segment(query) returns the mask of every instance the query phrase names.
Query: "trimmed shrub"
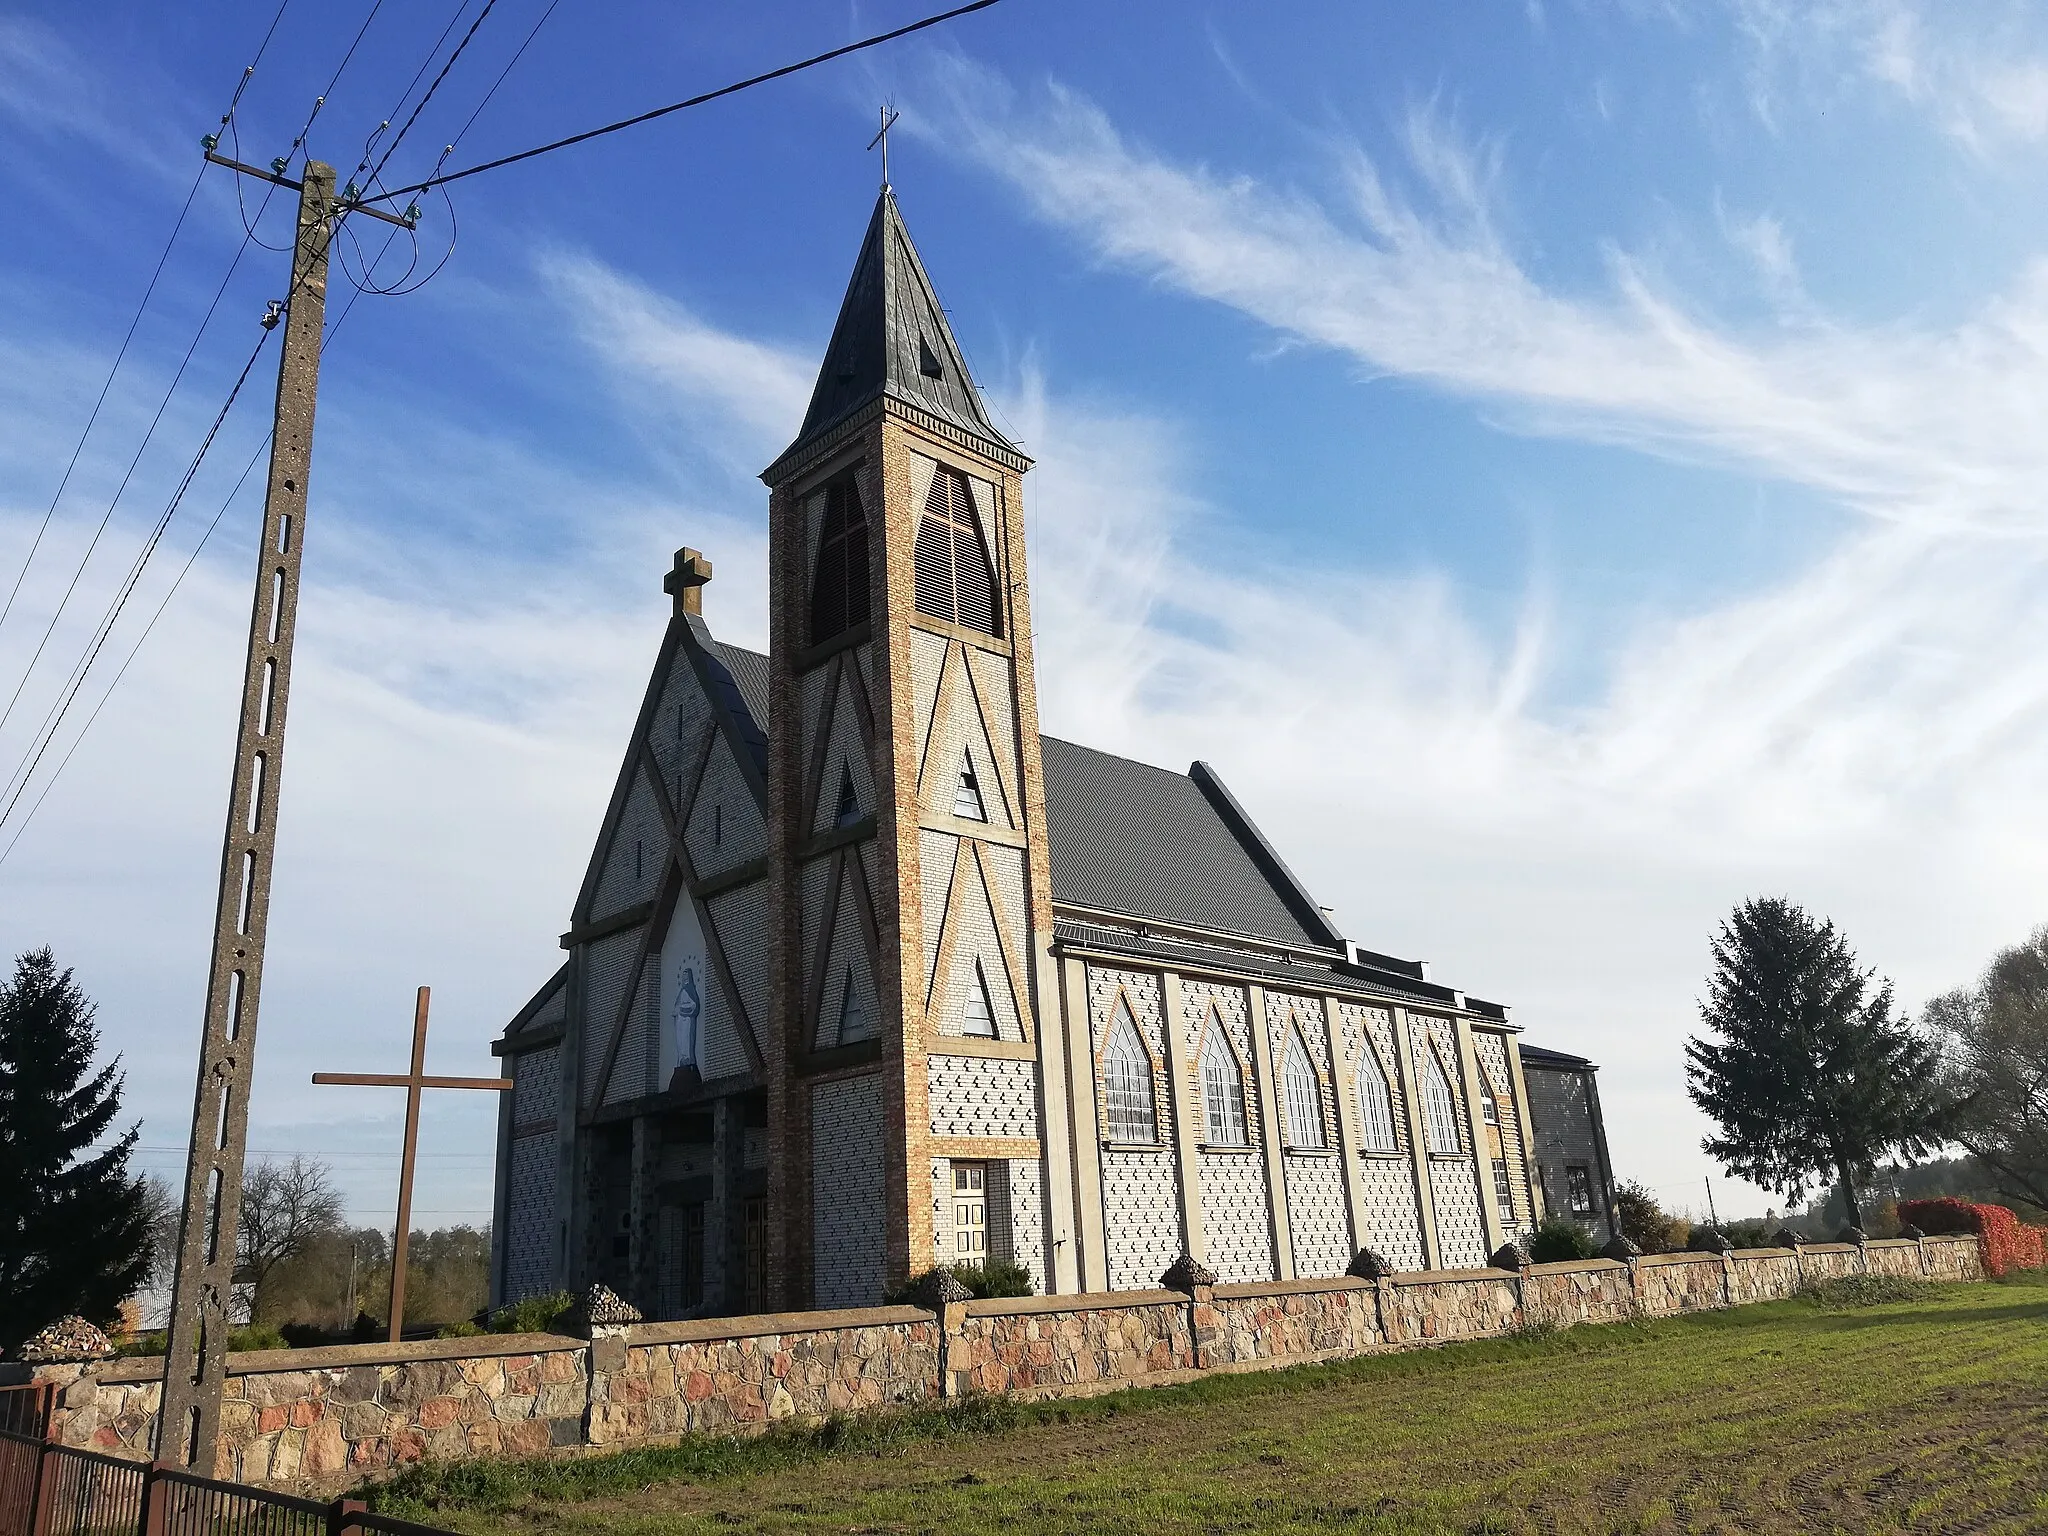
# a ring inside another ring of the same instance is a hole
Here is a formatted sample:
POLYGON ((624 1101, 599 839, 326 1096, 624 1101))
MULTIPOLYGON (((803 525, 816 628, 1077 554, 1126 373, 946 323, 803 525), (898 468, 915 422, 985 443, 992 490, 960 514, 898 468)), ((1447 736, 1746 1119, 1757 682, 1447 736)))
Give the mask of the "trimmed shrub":
POLYGON ((1897 1213, 1900 1220, 1914 1224, 1929 1234, 1969 1232, 1977 1236, 1985 1270, 1994 1277, 2003 1277, 2016 1270, 2048 1267, 2048 1250, 2043 1250, 2048 1231, 2021 1223, 2013 1212, 2003 1206, 1976 1204, 1949 1197, 1899 1202, 1897 1213))
POLYGON ((983 1264, 941 1266, 911 1277, 903 1286, 885 1293, 884 1301, 889 1304, 916 1304, 913 1292, 932 1275, 944 1270, 969 1291, 973 1299, 1023 1297, 1035 1294, 1028 1271, 1021 1264, 1005 1259, 990 1259, 983 1264))
POLYGON ((1588 1229, 1566 1218, 1552 1217, 1542 1223, 1528 1241, 1528 1250, 1533 1263, 1546 1263, 1588 1259, 1597 1256, 1598 1249, 1588 1229))
POLYGON ((496 1333, 550 1332, 556 1320, 574 1304, 574 1297, 564 1290, 540 1296, 530 1297, 498 1309, 489 1319, 489 1331, 496 1333))

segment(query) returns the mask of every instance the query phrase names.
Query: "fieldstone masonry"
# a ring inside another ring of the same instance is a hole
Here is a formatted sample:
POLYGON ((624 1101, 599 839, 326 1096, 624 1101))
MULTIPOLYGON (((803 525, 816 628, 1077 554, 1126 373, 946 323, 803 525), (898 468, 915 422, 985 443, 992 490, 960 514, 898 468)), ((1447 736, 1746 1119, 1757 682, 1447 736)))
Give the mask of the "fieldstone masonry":
MULTIPOLYGON (((1614 1256, 1581 1262, 1390 1274, 1384 1261, 1361 1252, 1344 1278, 1229 1285, 1184 1256, 1148 1291, 970 1301, 953 1288, 919 1298, 927 1304, 650 1324, 611 1322, 607 1306, 592 1306, 587 1338, 533 1334, 230 1355, 219 1475, 257 1483, 338 1482, 423 1460, 612 1449, 972 1394, 1074 1395, 1503 1334, 1528 1325, 1568 1326, 1713 1309, 1788 1296, 1817 1279, 1866 1273, 1963 1282, 1984 1276, 1975 1237, 1958 1235, 1705 1253, 1636 1255, 1617 1243, 1614 1256)), ((30 1378, 58 1386, 54 1433, 66 1444, 147 1460, 161 1394, 161 1359, 118 1359, 0 1367, 0 1382, 30 1378)))

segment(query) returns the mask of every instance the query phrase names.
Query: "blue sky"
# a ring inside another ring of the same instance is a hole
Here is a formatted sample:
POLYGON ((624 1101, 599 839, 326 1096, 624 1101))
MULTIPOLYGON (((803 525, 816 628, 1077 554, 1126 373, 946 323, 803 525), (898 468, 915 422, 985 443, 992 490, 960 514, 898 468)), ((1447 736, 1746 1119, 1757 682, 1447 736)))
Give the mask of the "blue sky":
MULTIPOLYGON (((1833 916, 1914 1007, 2041 922, 2048 470, 2048 8, 1878 0, 1214 7, 1012 0, 944 30, 454 188, 455 253, 416 294, 358 299, 333 337, 324 378, 253 1146, 327 1155, 365 1222, 389 1210, 398 1108, 304 1083, 311 1070, 400 1064, 414 985, 436 986, 435 1064, 462 1071, 547 972, 666 609, 658 579, 684 541, 715 559, 707 610, 722 636, 762 643, 764 497, 755 475, 793 433, 875 191, 875 104, 901 107, 892 166, 903 208, 988 395, 1040 464, 1027 484, 1046 729, 1162 763, 1212 760, 1356 938, 1511 1005, 1533 1039, 1600 1059, 1618 1168, 1687 1201, 1708 1171, 1680 1070, 1713 923, 1743 895, 1781 891, 1833 916)), ((213 129, 274 11, 261 3, 0 9, 0 530, 0 575, 13 584, 213 129)), ((259 474, 228 512, 0 871, 0 930, 14 948, 49 941, 96 997, 151 1149, 178 1146, 187 1113, 259 474)), ((526 147, 915 18, 913 5, 654 6, 560 7, 463 137, 452 166, 526 147)), ((227 173, 209 172, 0 639, 7 692, 20 677, 244 234, 227 173)), ((256 337, 282 258, 249 245, 0 742, 13 767, 256 337)), ((346 173, 452 19, 459 38, 483 0, 380 6, 307 138, 346 173)), ((235 113, 244 159, 283 154, 371 8, 290 3, 235 113)), ((268 423, 267 355, 41 771, 46 776, 191 553, 268 423)), ((404 179, 429 169, 542 14, 545 0, 500 0, 389 166, 404 179)), ((491 1107, 451 1096, 429 1110, 422 1212, 446 1221, 487 1211, 491 1107)), ((451 209, 432 201, 421 229, 429 263, 447 250, 451 209)), ((1726 1185, 1723 1209, 1762 1210, 1765 1196, 1726 1185)), ((284 238, 282 195, 257 233, 284 238)))

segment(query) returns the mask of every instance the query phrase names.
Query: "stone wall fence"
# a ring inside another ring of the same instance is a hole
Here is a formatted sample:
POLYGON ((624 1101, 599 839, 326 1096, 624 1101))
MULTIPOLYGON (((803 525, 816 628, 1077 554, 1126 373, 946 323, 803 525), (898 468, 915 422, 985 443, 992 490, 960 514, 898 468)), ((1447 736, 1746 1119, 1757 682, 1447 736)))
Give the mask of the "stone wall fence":
MULTIPOLYGON (((229 1356, 218 1476, 271 1486, 346 1481, 414 1463, 484 1456, 565 1454, 672 1442, 688 1434, 752 1432, 774 1423, 988 1394, 1032 1398, 1078 1395, 1510 1334, 1522 1330, 1675 1315, 1791 1296, 1818 1279, 1868 1274, 1957 1282, 1983 1278, 1978 1240, 1968 1234, 1808 1244, 1785 1235, 1782 1247, 1641 1256, 1620 1239, 1596 1260, 1535 1265, 1510 1244, 1484 1269, 1398 1273, 1364 1250, 1344 1278, 1222 1285, 1198 1262, 1183 1256, 1152 1291, 974 1301, 949 1275, 934 1277, 911 1305, 648 1324, 605 1288, 596 1286, 557 1332, 233 1354, 229 1356)), ((36 1380, 58 1389, 52 1434, 63 1443, 146 1461, 162 1392, 161 1357, 0 1364, 0 1382, 36 1380)))

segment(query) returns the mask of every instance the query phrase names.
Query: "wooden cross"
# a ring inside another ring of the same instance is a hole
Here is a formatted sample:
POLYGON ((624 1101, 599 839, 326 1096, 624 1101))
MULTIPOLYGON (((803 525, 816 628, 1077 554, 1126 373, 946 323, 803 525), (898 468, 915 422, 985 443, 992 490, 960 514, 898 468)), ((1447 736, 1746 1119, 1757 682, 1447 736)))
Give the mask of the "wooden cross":
POLYGON ((412 1188, 422 1090, 430 1088, 507 1091, 515 1086, 512 1079, 427 1076, 423 1074, 424 1054, 428 1023, 430 988, 421 985, 417 993, 410 1072, 404 1075, 337 1073, 313 1073, 313 1084, 407 1088, 408 1092, 398 1200, 396 1240, 394 1244, 389 1333, 390 1343, 401 1343, 407 1270, 412 1188))

